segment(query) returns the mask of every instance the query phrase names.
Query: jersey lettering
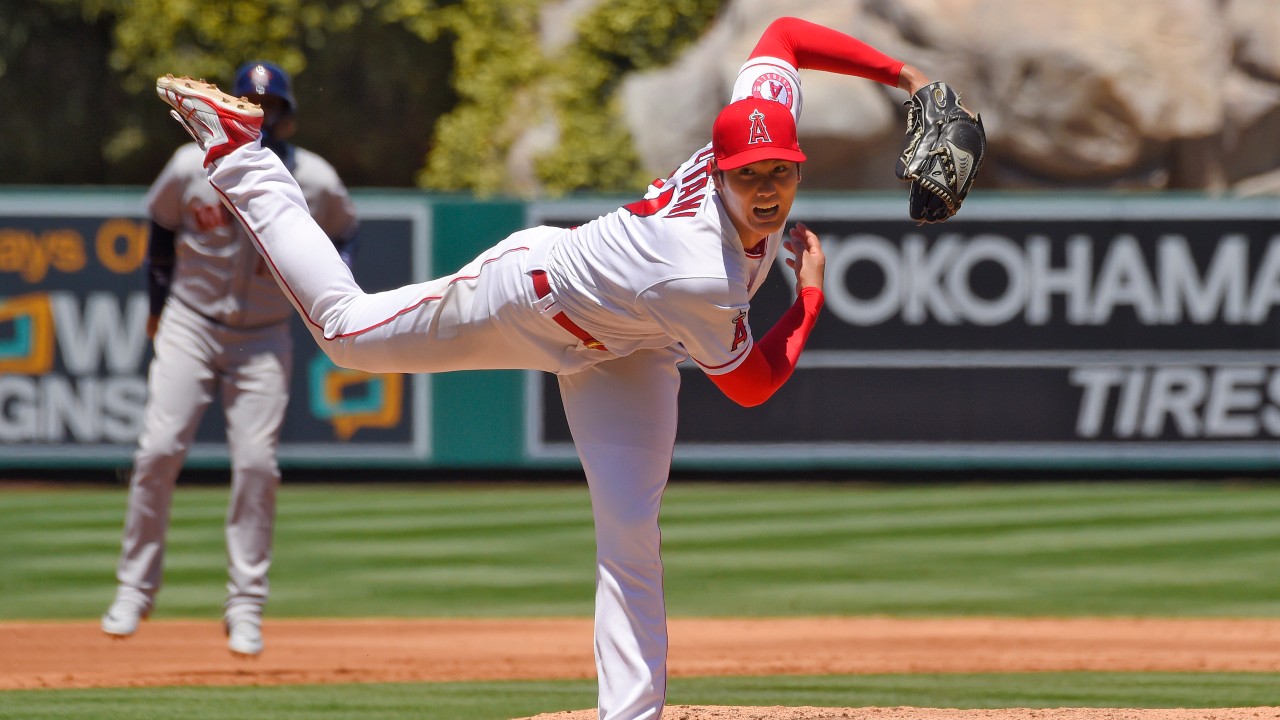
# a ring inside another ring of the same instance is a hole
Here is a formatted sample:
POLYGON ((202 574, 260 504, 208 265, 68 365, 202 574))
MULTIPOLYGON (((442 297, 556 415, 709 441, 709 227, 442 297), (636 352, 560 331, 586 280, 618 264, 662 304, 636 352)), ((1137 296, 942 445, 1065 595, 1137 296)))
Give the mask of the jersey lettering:
POLYGON ((229 214, 221 204, 213 205, 206 204, 197 200, 193 200, 188 203, 187 210, 194 222, 199 232, 206 233, 220 227, 230 224, 229 214))
POLYGON ((691 180, 687 176, 682 183, 679 197, 676 205, 666 217, 685 217, 694 215, 701 204, 709 181, 710 164, 709 163, 700 168, 701 176, 691 180))
POLYGON ((680 184, 681 191, 677 204, 666 217, 671 218, 690 217, 695 215, 702 204, 709 182, 712 165, 709 159, 710 153, 705 153, 698 158, 708 157, 707 161, 695 167, 681 179, 680 184))
MULTIPOLYGON (((644 199, 624 205, 623 209, 638 217, 648 217, 661 214, 675 200, 676 204, 663 217, 672 218, 691 217, 695 215, 702 203, 709 181, 713 151, 709 148, 695 156, 693 168, 656 197, 644 199), (681 191, 676 194, 677 187, 681 191)), ((657 179, 652 185, 657 188, 662 188, 667 183, 657 179)))
POLYGON ((748 333, 745 322, 747 313, 742 311, 734 318, 734 334, 730 352, 736 351, 748 338, 748 333))

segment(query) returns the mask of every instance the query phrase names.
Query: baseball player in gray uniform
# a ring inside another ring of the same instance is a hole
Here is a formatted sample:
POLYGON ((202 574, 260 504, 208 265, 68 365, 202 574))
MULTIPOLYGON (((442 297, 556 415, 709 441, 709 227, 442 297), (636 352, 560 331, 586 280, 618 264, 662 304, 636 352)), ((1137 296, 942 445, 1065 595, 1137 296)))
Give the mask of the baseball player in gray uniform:
POLYGON ((540 227, 514 233, 450 276, 375 294, 363 293, 313 220, 294 179, 257 140, 258 108, 197 80, 160 77, 156 91, 207 152, 208 179, 245 226, 319 345, 338 365, 376 372, 433 372, 491 368, 534 369, 557 374, 568 421, 589 483, 597 540, 595 638, 600 717, 609 720, 659 719, 665 703, 667 639, 658 517, 675 441, 680 362, 689 357, 729 397, 746 406, 763 402, 789 378, 823 303, 824 256, 817 237, 802 224, 783 232, 802 176, 796 126, 801 111, 800 68, 866 77, 913 93, 928 82, 922 73, 840 32, 786 17, 772 24, 738 74, 730 103, 715 119, 711 141, 667 178, 653 182, 644 198, 575 229, 540 227), (796 282, 795 304, 758 340, 749 323, 750 301, 783 247, 796 282))
MULTIPOLYGON (((100 622, 104 633, 128 638, 154 607, 162 579, 165 542, 175 482, 205 410, 217 393, 223 405, 232 467, 230 500, 225 525, 229 577, 224 617, 231 653, 252 657, 263 651, 261 620, 268 593, 276 493, 280 477, 276 454, 288 397, 292 349, 289 323, 294 313, 241 224, 228 212, 207 180, 203 150, 195 143, 179 147, 150 189, 145 201, 151 218, 148 277, 151 305, 148 333, 154 341, 144 425, 134 459, 115 599, 100 622)), ((295 180, 316 227, 345 268, 349 265, 358 223, 352 201, 334 169, 320 156, 291 144, 296 105, 287 73, 269 62, 251 62, 239 69, 234 83, 237 94, 254 98, 264 109, 261 145, 279 168, 295 180)))

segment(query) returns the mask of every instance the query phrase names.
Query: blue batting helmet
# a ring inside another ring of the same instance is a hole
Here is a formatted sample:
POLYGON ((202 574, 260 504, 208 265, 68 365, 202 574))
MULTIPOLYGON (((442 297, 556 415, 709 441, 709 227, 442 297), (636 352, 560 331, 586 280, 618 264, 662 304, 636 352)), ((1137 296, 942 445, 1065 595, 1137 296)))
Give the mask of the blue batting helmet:
POLYGON ((279 97, 286 102, 288 112, 293 112, 296 108, 289 75, 280 67, 272 63, 264 61, 254 61, 242 65, 236 74, 231 94, 236 96, 259 95, 269 95, 279 97))

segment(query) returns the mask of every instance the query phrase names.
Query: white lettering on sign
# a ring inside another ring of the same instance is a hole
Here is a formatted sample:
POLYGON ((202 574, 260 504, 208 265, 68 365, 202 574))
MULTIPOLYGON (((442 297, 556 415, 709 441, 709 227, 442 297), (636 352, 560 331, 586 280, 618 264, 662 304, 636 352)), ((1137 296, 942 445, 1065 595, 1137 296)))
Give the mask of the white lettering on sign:
POLYGON ((149 305, 145 293, 132 293, 124 298, 110 292, 95 292, 83 297, 68 291, 54 291, 48 297, 62 370, 38 375, 7 374, 0 377, 0 442, 13 443, 133 443, 141 432, 146 396, 145 360, 148 343, 145 328, 149 305))
POLYGON ((138 371, 147 348, 146 321, 149 310, 147 297, 141 293, 132 293, 124 301, 125 308, 121 308, 121 299, 115 294, 107 292, 93 292, 82 300, 70 292, 52 292, 50 297, 58 346, 62 361, 68 372, 77 375, 96 372, 103 365, 114 374, 138 371))
POLYGON ((1248 237, 1237 234, 1220 237, 1202 271, 1186 237, 1170 234, 1156 238, 1154 256, 1149 259, 1136 238, 1127 234, 1104 240, 1074 234, 1065 241, 1065 257, 1055 262, 1050 238, 1031 235, 1022 242, 995 234, 962 235, 953 233, 940 235, 931 244, 920 234, 905 235, 900 242, 870 234, 822 238, 830 277, 843 280, 827 284, 827 307, 845 323, 860 326, 876 325, 897 317, 910 326, 931 321, 946 325, 996 326, 1020 319, 1031 325, 1046 325, 1058 311, 1068 325, 1106 325, 1118 311, 1129 311, 1144 325, 1208 324, 1259 325, 1266 324, 1273 308, 1280 303, 1280 235, 1271 238, 1255 268, 1250 266, 1248 237), (982 267, 1003 274, 1003 287, 986 297, 975 289, 974 275, 982 267), (846 273, 865 264, 882 279, 875 288, 849 287, 846 273))
POLYGON ((128 443, 135 441, 141 431, 146 393, 145 378, 133 376, 74 379, 59 375, 30 376, 9 375, 0 377, 0 441, 12 443, 27 442, 59 443, 68 441, 83 442, 128 443))
POLYGON ((1180 438, 1213 439, 1236 439, 1280 437, 1280 368, 1254 365, 1224 365, 1207 367, 1185 366, 1136 367, 1108 366, 1077 367, 1070 371, 1069 383, 1083 390, 1076 425, 1076 434, 1082 438, 1113 436, 1119 438, 1159 438, 1171 431, 1180 438))

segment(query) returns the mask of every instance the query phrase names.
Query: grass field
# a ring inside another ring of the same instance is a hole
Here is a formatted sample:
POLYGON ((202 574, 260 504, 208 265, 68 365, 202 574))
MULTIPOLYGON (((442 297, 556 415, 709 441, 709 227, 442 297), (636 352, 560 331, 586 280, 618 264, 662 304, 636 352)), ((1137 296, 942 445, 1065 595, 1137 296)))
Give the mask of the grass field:
MULTIPOLYGON (((897 487, 850 484, 704 484, 676 481, 665 496, 663 530, 669 612, 674 616, 895 615, 1280 617, 1280 486, 1265 483, 1181 482, 976 484, 897 487)), ((457 616, 590 616, 593 584, 591 520, 587 491, 583 486, 285 485, 281 492, 270 613, 272 617, 457 616)), ((1043 673, 1018 675, 870 676, 674 679, 669 692, 672 704, 1015 706, 1221 707, 1280 704, 1280 676, 1260 673, 1043 673)), ((0 692, 0 718, 308 717, 500 719, 594 704, 594 682, 568 682, 0 692)), ((125 501, 124 488, 0 489, 0 619, 94 619, 109 603, 125 501)), ((225 488, 181 487, 175 501, 164 588, 154 618, 218 618, 223 597, 225 488)))
MULTIPOLYGON (((4 720, 131 720, 167 718, 187 720, 222 720, 245 718, 278 720, 498 720, 595 705, 596 684, 586 680, 555 682, 395 684, 266 687, 8 691, 0 694, 0 717, 4 720)), ((1188 674, 1176 673, 1041 673, 989 675, 899 675, 678 679, 671 682, 670 702, 674 705, 772 705, 838 707, 906 706, 972 708, 1027 707, 1248 707, 1276 704, 1277 676, 1251 673, 1188 674)))

